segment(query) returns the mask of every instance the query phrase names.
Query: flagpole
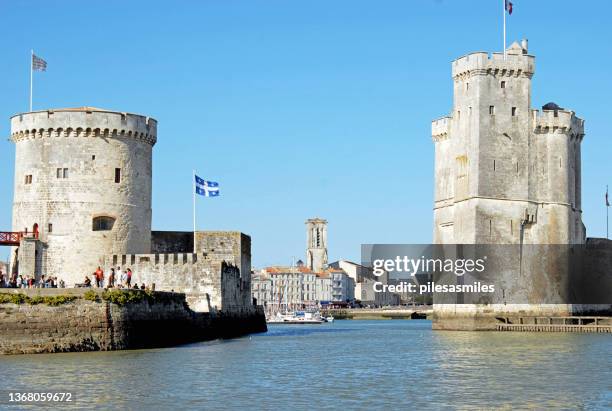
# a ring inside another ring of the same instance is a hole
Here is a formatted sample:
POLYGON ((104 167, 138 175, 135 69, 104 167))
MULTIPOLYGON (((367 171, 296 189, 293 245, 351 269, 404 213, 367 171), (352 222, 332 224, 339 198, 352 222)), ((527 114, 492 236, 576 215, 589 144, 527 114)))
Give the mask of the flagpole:
POLYGON ((606 239, 609 239, 609 210, 608 189, 608 185, 606 185, 606 239))
POLYGON ((30 89, 29 108, 29 112, 32 112, 32 100, 33 90, 32 92, 33 84, 33 55, 34 57, 33 49, 31 50, 30 67, 30 89))
POLYGON ((196 173, 195 169, 193 169, 192 185, 193 207, 193 242, 194 254, 196 251, 196 199, 195 195, 196 187, 195 179, 196 173))
POLYGON ((506 59, 506 1, 508 0, 502 0, 502 4, 503 22, 503 54, 504 62, 506 59))

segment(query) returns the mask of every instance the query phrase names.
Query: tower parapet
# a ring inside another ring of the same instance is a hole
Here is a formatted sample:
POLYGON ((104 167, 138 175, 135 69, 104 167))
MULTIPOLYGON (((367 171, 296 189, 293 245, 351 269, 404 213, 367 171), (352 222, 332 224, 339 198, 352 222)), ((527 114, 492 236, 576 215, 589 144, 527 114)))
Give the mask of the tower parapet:
POLYGON ((535 71, 535 57, 531 55, 527 54, 527 50, 523 48, 515 42, 507 51, 504 59, 503 53, 498 53, 476 52, 468 54, 457 59, 452 64, 452 77, 456 80, 468 78, 475 75, 483 75, 492 74, 511 77, 518 77, 523 76, 531 78, 535 71))
POLYGON ((447 116, 432 121, 432 137, 435 142, 441 141, 447 139, 449 136, 449 132, 451 117, 447 116))
POLYGON ((81 107, 63 109, 47 110, 17 114, 11 118, 11 140, 15 142, 25 139, 52 137, 97 137, 130 138, 144 141, 152 145, 156 144, 157 134, 157 121, 152 118, 140 115, 123 112, 110 111, 91 107, 81 107))
POLYGON ((546 134, 552 132, 567 134, 573 137, 582 139, 584 135, 584 120, 577 117, 573 111, 560 108, 556 109, 543 109, 541 112, 536 109, 532 110, 534 121, 534 131, 538 134, 546 134))

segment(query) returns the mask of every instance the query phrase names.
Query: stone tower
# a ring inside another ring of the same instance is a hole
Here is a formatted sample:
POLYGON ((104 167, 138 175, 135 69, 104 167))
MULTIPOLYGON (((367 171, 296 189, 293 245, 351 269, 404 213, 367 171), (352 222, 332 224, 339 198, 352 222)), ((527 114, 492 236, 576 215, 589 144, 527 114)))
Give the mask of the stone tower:
POLYGON ((581 216, 581 160, 580 145, 584 135, 583 121, 570 111, 549 103, 540 111, 531 108, 531 80, 535 70, 535 58, 527 53, 527 40, 520 45, 516 42, 509 47, 505 60, 503 53, 475 52, 459 58, 452 63, 454 98, 452 112, 447 116, 432 122, 432 134, 435 146, 434 244, 580 244, 585 242, 585 231, 581 216))
POLYGON ((321 272, 326 267, 328 262, 327 245, 327 221, 319 218, 315 218, 306 220, 307 242, 306 260, 307 267, 315 272, 321 272))
MULTIPOLYGON (((16 145, 13 215, 13 231, 37 232, 35 249, 37 273, 62 278, 69 286, 83 281, 85 274, 90 276, 105 255, 148 253, 151 247, 151 207, 152 149, 157 137, 157 121, 149 117, 88 107, 40 111, 21 114, 11 117, 11 139, 16 145)), ((20 253, 30 249, 22 242, 20 253)), ((19 270, 24 275, 35 274, 19 270)))

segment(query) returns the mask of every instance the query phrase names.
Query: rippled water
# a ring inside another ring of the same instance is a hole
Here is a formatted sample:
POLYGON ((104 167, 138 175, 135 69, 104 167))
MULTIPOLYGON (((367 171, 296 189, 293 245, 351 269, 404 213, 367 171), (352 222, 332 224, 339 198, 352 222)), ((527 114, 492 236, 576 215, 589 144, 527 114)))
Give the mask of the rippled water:
MULTIPOLYGON (((145 409, 260 409, 343 409, 471 409, 475 408, 602 409, 612 408, 612 336, 601 334, 432 332, 430 321, 338 321, 332 324, 305 326, 271 326, 268 333, 233 340, 202 343, 166 349, 97 353, 86 353, 0 357, 1 390, 22 391, 73 391, 79 407, 145 409)), ((7 404, 5 393, 0 408, 7 404)))

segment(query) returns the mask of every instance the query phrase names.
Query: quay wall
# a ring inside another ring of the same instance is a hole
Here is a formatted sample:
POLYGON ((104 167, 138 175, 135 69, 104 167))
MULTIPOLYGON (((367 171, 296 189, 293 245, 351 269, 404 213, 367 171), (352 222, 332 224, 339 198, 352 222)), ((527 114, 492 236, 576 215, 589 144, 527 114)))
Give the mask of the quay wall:
MULTIPOLYGON (((543 317, 558 318, 576 316, 597 316, 612 317, 612 240, 588 237, 584 245, 576 245, 573 249, 567 267, 551 268, 543 273, 547 275, 542 281, 542 289, 560 291, 561 296, 556 303, 540 303, 543 299, 534 297, 533 301, 527 303, 457 304, 437 304, 434 296, 434 310, 432 318, 432 328, 438 330, 489 331, 494 330, 509 317, 513 322, 522 317, 543 317), (546 279, 557 279, 557 282, 546 281, 546 279)), ((531 275, 523 288, 535 283, 535 276, 531 275)))
MULTIPOLYGON (((102 299, 103 290, 93 290, 99 297, 97 302, 83 298, 88 289, 2 289, 0 295, 19 294, 33 298, 38 297, 71 296, 77 299, 54 306, 44 303, 0 303, 0 354, 20 354, 134 349, 163 347, 208 340, 241 336, 249 333, 266 331, 265 317, 261 306, 236 312, 197 313, 190 309, 183 294, 178 293, 156 292, 146 294, 149 298, 121 304, 102 299)), ((131 295, 141 293, 145 297, 145 291, 131 291, 131 295)), ((113 291, 113 293, 127 293, 126 291, 113 291)))

